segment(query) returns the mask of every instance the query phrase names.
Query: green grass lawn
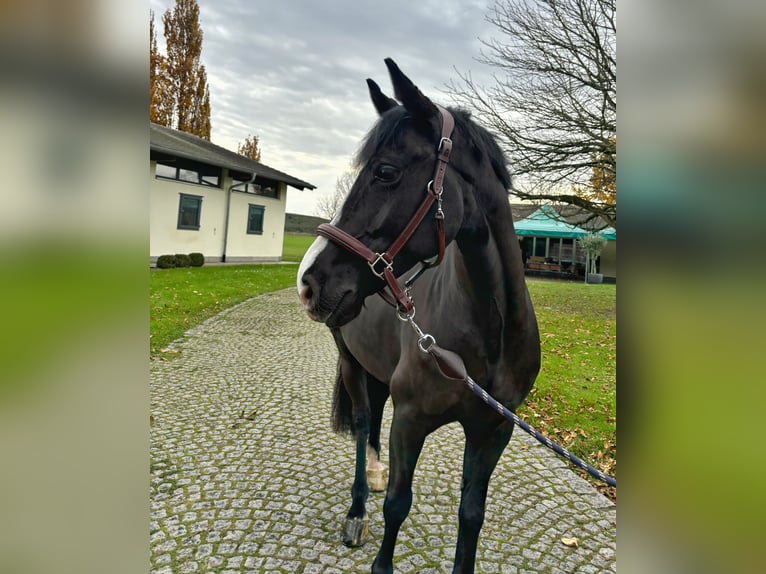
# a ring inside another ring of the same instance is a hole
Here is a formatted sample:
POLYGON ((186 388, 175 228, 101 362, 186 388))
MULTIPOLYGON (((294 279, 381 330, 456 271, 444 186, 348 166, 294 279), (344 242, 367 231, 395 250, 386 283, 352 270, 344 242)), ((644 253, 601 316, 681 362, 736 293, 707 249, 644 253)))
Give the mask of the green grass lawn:
POLYGON ((292 261, 299 262, 305 252, 315 239, 317 235, 289 234, 284 234, 283 247, 283 253, 282 257, 283 261, 292 261))
MULTIPOLYGON (((538 319, 543 357, 541 372, 529 396, 517 413, 530 424, 580 457, 612 476, 616 476, 616 285, 587 285, 580 283, 528 278, 528 284, 538 319)), ((294 285, 297 265, 249 265, 153 270, 150 282, 150 352, 152 357, 168 357, 173 353, 162 352, 170 342, 181 337, 184 332, 224 309, 258 294, 294 285)), ((285 234, 284 260, 299 261, 315 236, 285 234)), ((616 497, 615 491, 595 482, 611 499, 616 497)))
POLYGON ((294 285, 298 264, 263 264, 258 265, 206 266, 200 267, 152 270, 150 276, 150 356, 155 357, 168 354, 162 351, 172 341, 181 337, 184 332, 223 310, 258 294, 281 289, 294 285))
MULTIPOLYGON (((528 398, 518 410, 518 414, 530 424, 581 458, 610 475, 616 476, 616 285, 597 285, 528 278, 527 282, 535 308, 541 335, 542 361, 541 371, 528 398)), ((595 482, 608 497, 616 498, 616 492, 612 489, 595 482)))

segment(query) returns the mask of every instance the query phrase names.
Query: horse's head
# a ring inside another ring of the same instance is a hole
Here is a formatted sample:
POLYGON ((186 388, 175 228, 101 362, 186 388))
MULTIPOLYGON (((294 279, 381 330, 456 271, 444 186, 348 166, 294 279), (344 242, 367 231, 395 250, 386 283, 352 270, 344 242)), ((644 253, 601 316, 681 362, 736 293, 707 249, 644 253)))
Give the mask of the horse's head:
MULTIPOLYGON (((430 191, 428 187, 435 174, 443 127, 441 110, 433 103, 403 74, 392 60, 386 59, 396 97, 401 104, 383 94, 375 82, 367 80, 371 98, 380 118, 368 135, 357 157, 358 175, 343 205, 330 225, 357 240, 372 253, 385 254, 402 234, 430 191)), ((310 317, 333 327, 341 326, 355 318, 360 313, 365 298, 381 289, 385 283, 364 258, 324 237, 318 237, 301 261, 297 279, 299 295, 310 317)), ((418 262, 436 256, 439 251, 439 234, 437 230, 437 212, 440 206, 445 216, 442 223, 444 238, 448 244, 455 236, 461 224, 463 213, 463 201, 459 178, 448 169, 444 175, 444 192, 440 200, 427 207, 428 212, 394 257, 390 265, 394 275, 401 275, 418 262)))

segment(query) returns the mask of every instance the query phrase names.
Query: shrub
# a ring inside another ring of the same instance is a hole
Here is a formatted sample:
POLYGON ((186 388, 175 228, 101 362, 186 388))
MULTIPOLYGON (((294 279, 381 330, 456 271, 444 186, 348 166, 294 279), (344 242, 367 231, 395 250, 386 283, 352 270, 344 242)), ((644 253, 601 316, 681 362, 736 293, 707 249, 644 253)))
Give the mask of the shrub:
POLYGON ((177 267, 176 255, 162 255, 158 257, 156 264, 157 268, 164 269, 177 267))
POLYGON ((200 267, 204 265, 205 258, 203 254, 198 252, 188 254, 191 262, 191 266, 200 267))
POLYGON ((187 254, 175 254, 176 263, 176 267, 191 267, 191 257, 187 254))

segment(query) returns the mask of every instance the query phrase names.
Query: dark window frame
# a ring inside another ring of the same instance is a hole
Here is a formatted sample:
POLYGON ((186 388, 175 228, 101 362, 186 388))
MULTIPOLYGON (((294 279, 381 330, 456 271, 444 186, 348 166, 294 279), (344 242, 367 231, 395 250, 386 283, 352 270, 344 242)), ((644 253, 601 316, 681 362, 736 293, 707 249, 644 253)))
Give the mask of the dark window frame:
POLYGON ((155 170, 155 178, 170 181, 176 181, 192 185, 199 185, 205 187, 221 188, 223 185, 223 170, 219 167, 213 166, 199 162, 178 158, 172 160, 160 159, 156 159, 157 167, 155 170), (160 166, 173 171, 174 175, 165 175, 158 173, 160 166), (195 174, 196 178, 192 179, 188 176, 195 174))
POLYGON ((257 176, 253 182, 247 182, 240 180, 235 180, 235 191, 279 200, 281 195, 281 181, 268 178, 257 176))
POLYGON ((265 224, 265 213, 266 207, 262 205, 254 204, 248 204, 247 228, 246 229, 248 235, 263 235, 265 224), (260 229, 251 229, 251 221, 253 214, 254 210, 260 210, 260 229))
POLYGON ((178 217, 177 222, 177 229, 182 230, 193 230, 197 231, 200 229, 201 215, 201 211, 203 196, 192 195, 190 194, 179 193, 178 217), (184 201, 189 199, 196 200, 197 205, 196 210, 196 220, 195 224, 183 223, 183 207, 184 201))

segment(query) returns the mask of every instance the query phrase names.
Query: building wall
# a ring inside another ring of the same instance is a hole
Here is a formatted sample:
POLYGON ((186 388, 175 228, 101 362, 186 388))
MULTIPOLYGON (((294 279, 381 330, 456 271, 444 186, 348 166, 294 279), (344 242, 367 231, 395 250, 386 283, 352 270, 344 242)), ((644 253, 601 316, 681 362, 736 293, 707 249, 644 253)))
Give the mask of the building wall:
MULTIPOLYGON (((218 188, 155 178, 156 162, 150 161, 150 261, 155 262, 160 255, 166 254, 202 252, 207 261, 220 261, 224 251, 224 236, 226 225, 226 193, 233 182, 227 170, 223 170, 223 188, 218 188), (196 230, 177 229, 180 194, 194 195, 202 197, 200 228, 196 230)), ((279 199, 232 191, 231 198, 228 238, 226 242, 226 262, 276 261, 281 259, 284 228, 286 197, 286 185, 280 181, 279 199), (263 231, 261 235, 247 234, 248 204, 265 206, 263 231)))
MULTIPOLYGON (((150 256, 153 261, 160 255, 167 254, 200 252, 210 259, 220 258, 223 250, 223 237, 225 206, 225 194, 224 189, 191 184, 173 180, 157 179, 155 176, 156 162, 150 162, 150 256), (177 229, 180 194, 202 196, 202 203, 199 230, 177 229)), ((229 177, 224 177, 224 186, 229 184, 229 177)))
POLYGON ((227 261, 262 259, 280 260, 282 253, 287 189, 285 182, 279 182, 279 199, 235 191, 231 195, 231 216, 229 224, 229 238, 227 244, 227 261), (262 234, 247 234, 247 228, 249 208, 250 204, 265 207, 262 234))

